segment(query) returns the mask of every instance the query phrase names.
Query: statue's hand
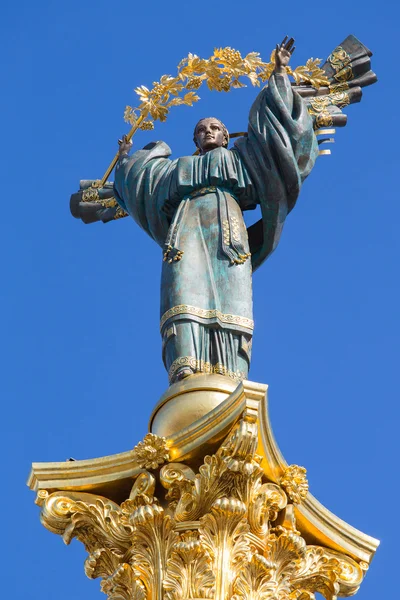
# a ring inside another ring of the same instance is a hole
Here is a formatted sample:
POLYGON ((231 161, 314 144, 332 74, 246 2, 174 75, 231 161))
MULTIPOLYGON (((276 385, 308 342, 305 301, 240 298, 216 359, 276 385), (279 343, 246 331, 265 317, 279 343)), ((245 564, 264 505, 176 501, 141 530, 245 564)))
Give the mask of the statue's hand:
POLYGON ((128 140, 126 135, 124 135, 123 138, 118 140, 119 148, 119 155, 121 156, 125 154, 129 154, 130 151, 132 147, 132 141, 128 140))
POLYGON ((286 73, 286 66, 289 64, 290 58, 293 53, 295 49, 294 43, 295 43, 294 37, 288 40, 288 36, 285 37, 281 44, 276 44, 275 59, 275 73, 286 73))

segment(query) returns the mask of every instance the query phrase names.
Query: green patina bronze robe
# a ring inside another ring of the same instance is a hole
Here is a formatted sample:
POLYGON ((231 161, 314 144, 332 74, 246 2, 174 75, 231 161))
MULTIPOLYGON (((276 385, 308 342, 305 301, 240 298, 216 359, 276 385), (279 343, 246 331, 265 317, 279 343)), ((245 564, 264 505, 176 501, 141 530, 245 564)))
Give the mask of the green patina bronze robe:
POLYGON ((115 196, 120 205, 163 249, 163 264, 161 286, 160 326, 163 342, 163 360, 172 383, 182 370, 189 368, 194 372, 221 373, 239 380, 247 376, 250 363, 253 328, 252 297, 252 272, 264 261, 277 245, 286 216, 295 204, 302 183, 311 170, 318 154, 318 148, 309 114, 302 98, 293 92, 287 76, 273 75, 267 87, 261 91, 250 110, 248 136, 237 140, 233 149, 217 148, 201 156, 192 156, 170 160, 170 148, 163 142, 153 143, 129 156, 122 157, 117 164, 114 187, 115 196), (262 219, 247 230, 241 213, 260 204, 262 219))

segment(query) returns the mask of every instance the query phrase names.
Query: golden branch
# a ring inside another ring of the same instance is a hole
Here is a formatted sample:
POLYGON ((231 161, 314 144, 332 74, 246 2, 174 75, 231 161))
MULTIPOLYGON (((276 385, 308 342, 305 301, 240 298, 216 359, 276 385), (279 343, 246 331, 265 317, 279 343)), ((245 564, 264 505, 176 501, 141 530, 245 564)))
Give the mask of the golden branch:
MULTIPOLYGON (((138 129, 149 130, 154 128, 154 121, 166 121, 171 107, 182 105, 191 106, 201 98, 195 93, 205 82, 210 90, 229 92, 231 89, 247 87, 240 78, 248 78, 252 85, 258 87, 269 79, 275 69, 275 49, 271 54, 269 63, 264 63, 258 52, 252 52, 243 57, 240 52, 229 47, 215 49, 213 55, 207 59, 203 59, 191 53, 178 64, 176 76, 163 75, 158 82, 153 82, 153 87, 150 89, 143 85, 138 87, 134 90, 139 97, 141 103, 136 107, 126 106, 123 119, 133 127, 126 136, 129 141, 138 129)), ((302 83, 308 84, 317 89, 322 86, 329 85, 325 72, 318 67, 322 60, 309 58, 305 66, 298 66, 294 70, 287 65, 286 70, 288 75, 293 77, 297 84, 302 83)), ((117 163, 118 157, 118 152, 101 180, 97 182, 96 187, 102 187, 105 183, 117 163)))

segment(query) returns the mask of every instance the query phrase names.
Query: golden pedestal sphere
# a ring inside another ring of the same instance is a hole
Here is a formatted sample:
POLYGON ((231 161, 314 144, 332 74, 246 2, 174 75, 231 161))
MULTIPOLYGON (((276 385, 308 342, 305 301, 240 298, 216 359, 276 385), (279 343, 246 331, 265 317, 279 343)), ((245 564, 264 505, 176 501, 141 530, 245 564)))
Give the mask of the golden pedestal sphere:
POLYGON ((172 385, 168 389, 163 395, 153 411, 149 423, 149 431, 161 437, 168 437, 187 427, 210 412, 225 400, 237 387, 239 383, 226 376, 215 374, 195 374, 172 385))

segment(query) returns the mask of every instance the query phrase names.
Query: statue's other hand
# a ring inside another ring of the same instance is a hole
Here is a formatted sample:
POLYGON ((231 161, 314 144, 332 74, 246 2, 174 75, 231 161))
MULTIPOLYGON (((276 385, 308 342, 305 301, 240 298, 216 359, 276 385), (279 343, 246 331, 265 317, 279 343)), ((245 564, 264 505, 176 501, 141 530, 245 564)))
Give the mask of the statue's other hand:
POLYGON ((294 37, 289 39, 286 35, 281 44, 276 44, 275 59, 275 73, 285 73, 286 71, 285 67, 289 64, 290 58, 293 53, 295 49, 294 43, 295 43, 294 37))
POLYGON ((128 140, 126 135, 124 135, 121 140, 120 138, 118 141, 119 147, 119 155, 121 156, 125 154, 129 154, 130 151, 132 147, 132 141, 128 140))

